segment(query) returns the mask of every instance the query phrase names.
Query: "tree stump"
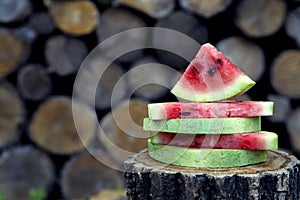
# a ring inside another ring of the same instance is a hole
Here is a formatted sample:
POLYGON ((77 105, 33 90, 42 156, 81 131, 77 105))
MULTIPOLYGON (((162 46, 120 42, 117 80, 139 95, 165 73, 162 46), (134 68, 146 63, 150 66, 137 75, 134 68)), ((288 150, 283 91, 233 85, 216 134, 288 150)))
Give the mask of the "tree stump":
POLYGON ((300 162, 294 156, 282 151, 269 151, 268 156, 268 160, 264 163, 242 167, 232 168, 188 168, 163 164, 152 159, 148 155, 147 150, 143 150, 139 153, 134 155, 125 162, 125 175, 127 190, 127 197, 129 200, 134 199, 199 199, 203 200, 226 199, 242 200, 253 199, 257 200, 260 199, 268 200, 281 199, 291 199, 295 200, 300 198, 300 173, 299 175, 300 162))

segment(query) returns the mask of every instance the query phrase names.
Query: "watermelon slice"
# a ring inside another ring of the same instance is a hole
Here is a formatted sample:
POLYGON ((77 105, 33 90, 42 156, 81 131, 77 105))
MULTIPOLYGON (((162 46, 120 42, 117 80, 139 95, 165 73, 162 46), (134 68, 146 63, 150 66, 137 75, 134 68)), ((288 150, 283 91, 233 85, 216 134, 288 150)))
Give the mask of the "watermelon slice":
POLYGON ((236 133, 255 132, 261 130, 261 117, 250 117, 248 118, 205 118, 183 119, 157 120, 152 120, 148 118, 144 118, 144 130, 149 131, 166 132, 177 133, 200 134, 231 134, 236 133))
POLYGON ((178 134, 163 132, 159 132, 152 135, 151 140, 152 143, 155 144, 167 145, 180 147, 204 149, 207 148, 212 149, 233 149, 256 150, 278 150, 278 137, 276 133, 264 131, 260 132, 249 133, 235 134, 223 134, 218 136, 209 134, 205 135, 201 134, 178 134), (217 140, 213 143, 210 141, 217 140))
POLYGON ((153 144, 148 139, 148 153, 150 157, 154 159, 163 163, 174 165, 187 167, 216 168, 224 168, 244 166, 264 162, 267 160, 267 150, 245 150, 211 149, 198 149, 177 147, 165 145, 153 144))
POLYGON ((244 117, 265 116, 269 116, 273 115, 273 110, 274 102, 263 102, 245 101, 243 102, 227 102, 197 103, 182 103, 178 102, 164 103, 160 103, 148 104, 148 108, 149 118, 153 120, 173 119, 182 118, 215 118, 238 117, 244 117))
POLYGON ((230 98, 239 95, 243 93, 253 86, 256 83, 252 80, 245 74, 235 65, 222 53, 218 51, 215 47, 208 43, 202 45, 194 60, 193 59, 182 76, 176 84, 171 91, 174 95, 180 98, 187 100, 199 102, 208 102, 221 100, 230 98))

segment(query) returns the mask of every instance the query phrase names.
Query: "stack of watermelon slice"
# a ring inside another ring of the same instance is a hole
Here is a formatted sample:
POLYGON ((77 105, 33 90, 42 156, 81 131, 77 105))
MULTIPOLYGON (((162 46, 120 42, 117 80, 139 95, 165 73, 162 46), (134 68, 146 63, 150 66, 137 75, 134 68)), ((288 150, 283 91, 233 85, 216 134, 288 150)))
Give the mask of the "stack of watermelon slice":
POLYGON ((261 131, 261 116, 269 116, 273 114, 273 102, 263 101, 240 101, 228 100, 231 98, 242 94, 254 85, 255 83, 226 57, 213 46, 207 43, 201 46, 199 51, 171 92, 178 97, 190 101, 186 102, 152 103, 148 105, 149 118, 144 118, 144 129, 151 132, 151 137, 148 141, 148 154, 154 159, 167 164, 189 167, 198 167, 219 168, 244 166, 264 162, 267 160, 267 150, 276 150, 278 147, 278 137, 276 133, 264 131, 261 131))

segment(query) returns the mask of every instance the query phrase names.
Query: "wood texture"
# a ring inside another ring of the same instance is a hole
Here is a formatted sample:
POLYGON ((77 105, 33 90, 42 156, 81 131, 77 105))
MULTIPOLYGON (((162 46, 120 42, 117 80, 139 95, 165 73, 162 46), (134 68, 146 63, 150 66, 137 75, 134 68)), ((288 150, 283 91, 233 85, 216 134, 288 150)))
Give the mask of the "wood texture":
POLYGON ((264 54, 261 48, 257 45, 244 38, 240 37, 236 37, 235 36, 227 38, 226 38, 218 42, 216 46, 218 50, 222 52, 225 55, 246 74, 255 81, 258 81, 261 77, 263 73, 265 70, 265 59, 264 54))
POLYGON ((294 111, 293 110, 287 118, 286 124, 288 132, 289 132, 290 140, 293 150, 300 153, 300 123, 299 125, 300 119, 300 107, 297 107, 294 111))
POLYGON ((52 83, 50 77, 47 72, 46 68, 38 64, 30 64, 28 65, 23 67, 19 70, 18 75, 17 82, 18 88, 20 92, 25 99, 34 100, 36 100, 35 101, 44 99, 51 91, 52 87, 52 83))
POLYGON ((157 19, 165 17, 171 13, 174 10, 175 6, 175 0, 115 0, 114 3, 115 4, 119 4, 128 6, 138 10, 145 13, 150 16, 157 19))
POLYGON ((236 168, 214 169, 204 168, 202 169, 188 168, 166 165, 151 159, 148 155, 147 150, 144 150, 125 161, 125 176, 127 187, 127 197, 129 200, 138 199, 172 199, 177 200, 190 199, 213 200, 229 200, 233 199, 238 200, 262 200, 285 199, 291 199, 295 200, 300 198, 300 177, 299 173, 300 167, 300 162, 293 156, 281 151, 270 151, 268 157, 268 161, 260 164, 236 168))
MULTIPOLYGON (((118 172, 104 165, 99 161, 94 156, 87 153, 83 153, 75 156, 66 163, 62 171, 61 183, 60 182, 65 199, 73 200, 74 199, 88 199, 99 192, 104 189, 115 189, 123 185, 120 174, 119 176, 118 172)), ((99 152, 97 156, 107 156, 99 152)))
POLYGON ((13 86, 5 82, 0 82, 0 138, 0 148, 2 148, 18 140, 22 131, 23 127, 25 121, 26 111, 24 107, 24 103, 18 94, 13 86))
POLYGON ((127 86, 128 84, 126 80, 120 80, 124 73, 124 69, 119 64, 115 62, 111 63, 109 59, 98 54, 97 56, 89 57, 84 63, 81 67, 81 69, 79 72, 79 76, 76 81, 76 86, 74 89, 74 95, 91 106, 94 101, 96 108, 101 109, 106 109, 111 107, 112 101, 112 94, 116 84, 120 81, 118 85, 119 87, 119 91, 114 93, 114 97, 113 102, 117 103, 124 99, 127 93, 127 86), (93 100, 93 94, 96 97, 93 100))
POLYGON ((131 153, 135 153, 147 146, 147 138, 149 137, 149 133, 143 130, 143 118, 147 116, 147 102, 140 100, 135 99, 134 101, 133 99, 128 102, 124 101, 119 104, 115 107, 101 119, 100 123, 101 129, 98 136, 102 144, 105 148, 109 155, 115 159, 119 163, 123 163, 123 161, 127 159, 128 155, 127 153, 123 153, 123 151, 119 151, 119 148, 127 152, 131 153))
POLYGON ((179 0, 180 4, 183 9, 194 12, 206 18, 209 18, 225 10, 232 2, 232 0, 200 0, 202 1, 196 0, 179 0))
MULTIPOLYGON (((124 31, 136 28, 145 27, 146 25, 143 19, 139 16, 127 10, 119 8, 111 8, 103 12, 100 23, 96 30, 98 41, 101 42, 115 35, 124 31)), ((126 39, 111 39, 106 45, 102 44, 99 48, 101 50, 101 54, 110 57, 120 50, 116 47, 120 46, 122 51, 126 50, 126 46, 131 47, 136 43, 141 44, 138 46, 142 46, 146 45, 148 35, 142 35, 132 32, 131 32, 126 35, 126 39)), ((142 50, 135 50, 137 51, 127 52, 118 59, 124 62, 130 62, 141 57, 143 52, 142 50)))
POLYGON ((96 7, 92 1, 88 0, 81 0, 77 1, 52 1, 49 5, 50 12, 57 27, 61 30, 69 34, 78 36, 81 35, 85 35, 90 33, 95 30, 96 27, 99 22, 99 13, 96 7))
POLYGON ((0 32, 0 56, 0 78, 4 77, 12 72, 16 70, 16 69, 21 63, 25 57, 26 53, 25 51, 25 47, 22 41, 14 35, 13 35, 12 31, 6 30, 8 29, 2 29, 1 27, 0 32))
POLYGON ((299 76, 300 72, 300 51, 295 49, 296 50, 287 50, 280 53, 274 60, 274 61, 271 66, 271 80, 270 80, 273 87, 277 92, 290 98, 300 98, 300 86, 299 88, 300 82, 299 76))
POLYGON ((239 2, 239 5, 236 11, 237 15, 235 21, 236 25, 247 35, 251 37, 262 37, 271 35, 278 31, 281 27, 285 19, 286 11, 286 5, 284 1, 280 0, 251 0, 253 1, 244 0, 239 2))
POLYGON ((31 146, 17 146, 6 150, 2 152, 0 159, 0 191, 1 197, 6 200, 13 200, 17 199, 28 200, 34 200, 30 195, 32 191, 38 189, 47 194, 51 188, 54 182, 55 177, 53 164, 51 160, 47 155, 31 146))
MULTIPOLYGON (((164 18, 157 21, 154 27, 160 27, 170 29, 181 32, 181 33, 185 34, 195 40, 200 44, 202 44, 207 41, 208 37, 208 31, 206 27, 197 20, 197 18, 191 14, 187 13, 183 11, 179 10, 174 12, 170 15, 164 18)), ((192 59, 199 49, 195 48, 194 44, 188 44, 184 41, 177 35, 171 34, 169 32, 157 31, 153 31, 152 40, 153 46, 163 46, 167 49, 171 49, 173 50, 180 49, 185 52, 185 55, 191 55, 192 59)), ((162 51, 158 49, 155 49, 158 55, 159 60, 164 64, 181 69, 185 69, 188 65, 187 61, 179 56, 167 51, 162 51)))
POLYGON ((76 38, 73 38, 62 35, 57 35, 49 38, 46 42, 44 52, 46 60, 49 66, 49 71, 57 73, 59 75, 64 76, 69 75, 76 72, 82 63, 88 52, 87 48, 84 42, 76 38))
POLYGON ((31 14, 32 8, 31 1, 27 0, 8 0, 10 1, 4 0, 0 0, 0 22, 4 23, 8 23, 18 21, 24 20, 27 16, 31 14))
POLYGON ((173 87, 180 77, 181 74, 173 70, 169 66, 163 65, 157 60, 152 57, 144 57, 134 62, 127 74, 128 87, 130 92, 134 92, 135 95, 142 98, 150 100, 158 99, 164 96, 168 91, 168 89, 173 87))
POLYGON ((72 108, 72 102, 71 98, 64 96, 55 96, 43 102, 36 111, 33 116, 29 128, 29 135, 33 142, 37 144, 50 152, 57 154, 69 154, 81 151, 86 147, 93 137, 95 132, 96 124, 95 126, 96 121, 95 117, 86 105, 75 101, 73 105, 73 111, 72 108), (73 119, 73 115, 81 115, 83 120, 76 123, 76 126, 73 119))
POLYGON ((300 7, 298 7, 292 11, 289 14, 288 12, 287 18, 285 24, 285 28, 287 33, 290 37, 294 39, 298 46, 299 48, 300 46, 300 33, 299 35, 300 29, 300 7))

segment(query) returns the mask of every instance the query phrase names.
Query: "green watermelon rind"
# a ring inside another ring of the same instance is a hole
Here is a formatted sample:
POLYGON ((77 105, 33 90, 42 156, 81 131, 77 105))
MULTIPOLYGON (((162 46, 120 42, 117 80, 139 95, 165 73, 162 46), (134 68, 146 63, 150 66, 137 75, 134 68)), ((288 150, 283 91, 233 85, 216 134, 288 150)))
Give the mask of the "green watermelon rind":
POLYGON ((185 148, 175 147, 164 145, 152 144, 148 139, 148 153, 151 158, 158 161, 169 165, 173 165, 186 167, 201 168, 228 168, 246 166, 261 163, 267 161, 268 155, 267 150, 239 150, 217 149, 191 149, 185 148))
MULTIPOLYGON (((243 106, 239 104, 248 103, 249 103, 253 104, 253 108, 255 106, 261 108, 261 111, 248 116, 247 117, 266 116, 272 116, 274 111, 274 102, 270 101, 248 101, 240 102, 236 101, 238 102, 199 102, 197 103, 203 107, 203 108, 207 107, 211 107, 215 104, 218 108, 221 104, 222 105, 226 108, 226 104, 234 104, 238 103, 239 105, 240 106, 236 109, 243 109, 243 106)), ((148 104, 148 114, 150 119, 157 120, 162 120, 167 119, 167 118, 164 107, 176 103, 180 103, 178 102, 169 102, 167 103, 154 103, 148 104)), ((181 104, 183 105, 190 104, 195 104, 195 102, 182 102, 181 104)), ((230 112, 230 110, 222 110, 221 114, 222 113, 230 112)), ((242 116, 237 115, 233 116, 230 117, 244 117, 246 116, 242 116)), ((187 111, 192 112, 191 109, 187 111)), ((195 110, 194 110, 195 113, 197 111, 195 110)), ((185 112, 185 110, 182 111, 185 112)), ((202 114, 205 115, 205 114, 206 113, 202 114)))
POLYGON ((251 132, 256 132, 261 130, 261 117, 251 117, 247 118, 204 118, 182 119, 156 120, 152 120, 148 118, 144 118, 143 126, 144 130, 149 131, 155 131, 176 133, 199 134, 229 134, 251 132))
POLYGON ((207 92, 194 91, 187 81, 182 81, 183 78, 178 81, 171 91, 171 93, 180 98, 183 99, 190 101, 201 102, 211 102, 228 99, 242 94, 249 90, 250 88, 256 84, 253 80, 246 75, 241 73, 238 77, 229 84, 227 86, 223 85, 220 89, 207 92))
MULTIPOLYGON (((245 134, 249 134, 258 133, 262 134, 263 139, 265 144, 264 145, 263 149, 250 149, 253 150, 278 150, 278 136, 276 133, 267 131, 258 131, 260 132, 243 133, 245 134)), ((158 144, 162 145, 160 142, 159 138, 157 138, 157 132, 152 132, 151 130, 149 141, 153 144, 158 144)), ((246 135, 243 139, 247 140, 247 136, 246 135)), ((229 141, 229 143, 232 143, 234 141, 229 141)), ((239 134, 244 134, 242 133, 236 133, 239 134)), ((169 146, 173 146, 175 145, 171 145, 169 146)), ((191 140, 190 142, 192 142, 191 140)), ((250 150, 249 148, 248 150, 250 150)))

